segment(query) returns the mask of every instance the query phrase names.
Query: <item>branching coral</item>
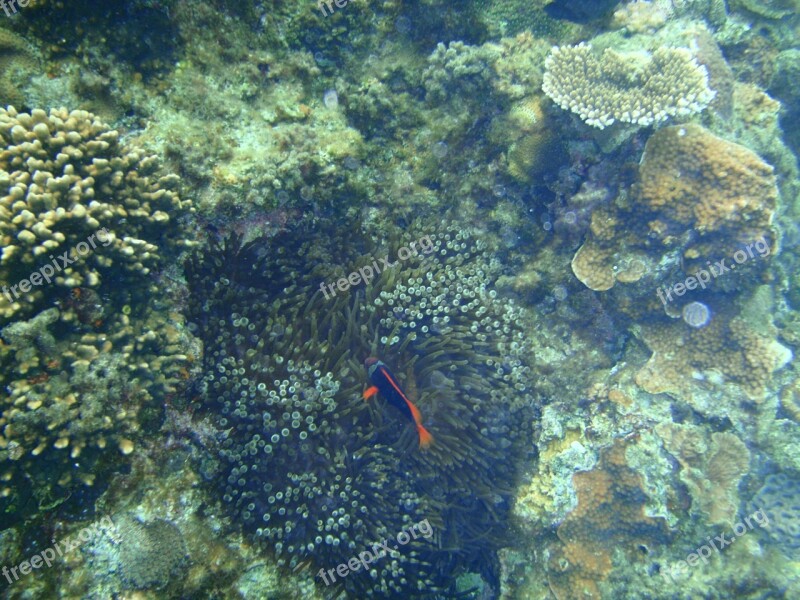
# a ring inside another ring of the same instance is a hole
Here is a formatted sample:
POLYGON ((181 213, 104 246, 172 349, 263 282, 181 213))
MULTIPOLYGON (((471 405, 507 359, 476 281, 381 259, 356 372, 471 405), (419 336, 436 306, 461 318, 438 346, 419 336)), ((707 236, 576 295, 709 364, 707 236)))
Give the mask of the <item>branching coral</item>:
POLYGON ((714 97, 714 92, 709 89, 707 72, 687 49, 660 47, 650 55, 618 52, 612 49, 606 49, 598 57, 588 43, 582 43, 575 46, 554 47, 546 60, 543 91, 562 108, 578 114, 587 124, 602 129, 618 121, 643 126, 660 123, 671 117, 689 115, 702 111, 714 97))
MULTIPOLYGON (((179 179, 175 175, 157 176, 157 158, 121 147, 118 134, 87 111, 52 110, 49 114, 39 108, 28 114, 0 108, 0 138, 4 146, 0 156, 0 237, 3 249, 0 259, 0 282, 11 287, 54 260, 47 257, 68 253, 67 260, 59 259, 51 269, 54 286, 63 288, 98 287, 112 272, 129 271, 136 276, 147 275, 160 258, 159 240, 171 217, 189 209, 190 203, 182 202, 175 191, 179 179), (109 236, 101 235, 89 238, 105 227, 109 236)), ((49 295, 44 284, 26 291, 21 287, 0 296, 0 321, 27 315, 46 304, 49 295)), ((165 246, 175 248, 184 241, 167 238, 165 246)))
POLYGON ((432 102, 441 102, 457 92, 467 98, 475 98, 483 96, 491 89, 493 71, 491 66, 501 55, 501 48, 495 45, 471 46, 457 40, 446 46, 440 42, 428 59, 429 65, 421 75, 427 99, 432 102))
POLYGON ((61 503, 75 480, 90 485, 104 472, 134 450, 142 430, 157 414, 158 398, 180 386, 189 373, 182 370, 195 346, 179 315, 157 311, 153 305, 165 293, 151 278, 163 264, 164 255, 191 244, 178 218, 187 215, 190 203, 181 201, 174 190, 179 180, 174 176, 158 176, 155 157, 143 155, 120 144, 119 135, 85 111, 34 110, 29 114, 0 109, 0 136, 5 146, 0 152, 0 240, 4 246, 0 262, 0 321, 4 343, 0 345, 0 384, 5 392, 0 400, 0 459, 2 508, 12 514, 61 503), (22 502, 30 494, 36 501, 22 502))

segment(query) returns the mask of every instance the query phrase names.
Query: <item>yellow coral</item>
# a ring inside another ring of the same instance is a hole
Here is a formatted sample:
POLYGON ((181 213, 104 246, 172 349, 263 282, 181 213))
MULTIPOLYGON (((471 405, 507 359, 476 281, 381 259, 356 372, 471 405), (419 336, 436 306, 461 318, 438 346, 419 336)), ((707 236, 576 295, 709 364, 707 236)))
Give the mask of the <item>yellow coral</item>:
MULTIPOLYGON (((0 242, 4 248, 0 260, 0 282, 10 286, 22 280, 48 261, 47 256, 69 252, 73 259, 55 274, 52 284, 64 288, 101 285, 104 271, 112 267, 147 275, 159 257, 159 248, 148 240, 154 232, 164 228, 171 217, 192 204, 180 199, 174 190, 178 180, 174 175, 159 177, 152 174, 156 167, 156 158, 121 148, 118 134, 87 111, 45 110, 35 109, 29 114, 10 109, 0 109, 0 138, 4 147, 0 151, 0 242), (80 254, 73 249, 103 227, 109 231, 101 253, 80 254)), ((46 293, 41 285, 21 295, 0 294, 0 322, 30 314, 46 301, 46 293)), ((170 239, 166 245, 185 243, 170 239)))
POLYGON ((500 138, 512 140, 508 152, 508 173, 518 181, 527 182, 532 178, 543 173, 559 164, 564 153, 553 127, 548 124, 546 114, 542 106, 542 96, 529 96, 514 104, 509 112, 506 125, 498 134, 500 138))

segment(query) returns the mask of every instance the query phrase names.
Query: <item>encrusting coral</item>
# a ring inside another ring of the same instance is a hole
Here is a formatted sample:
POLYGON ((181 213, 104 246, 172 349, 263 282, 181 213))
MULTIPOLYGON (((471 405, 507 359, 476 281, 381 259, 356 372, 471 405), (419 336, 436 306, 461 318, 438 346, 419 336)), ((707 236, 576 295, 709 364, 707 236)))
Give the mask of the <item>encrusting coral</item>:
POLYGON ((636 556, 636 545, 643 544, 649 546, 668 543, 670 534, 665 519, 646 516, 644 509, 647 496, 643 490, 641 475, 628 466, 625 453, 630 441, 616 440, 613 445, 602 452, 599 463, 593 470, 573 474, 573 481, 578 497, 578 505, 562 522, 557 531, 561 544, 551 546, 548 564, 548 577, 551 589, 559 600, 578 598, 601 598, 598 583, 605 579, 612 570, 613 549, 619 548, 630 557, 636 556))
POLYGON ((20 84, 26 78, 40 71, 40 57, 37 49, 25 39, 9 30, 0 27, 0 106, 12 105, 21 108, 25 102, 23 95, 20 90, 20 84))
MULTIPOLYGON (((777 204, 778 190, 773 168, 748 148, 717 137, 698 124, 659 128, 648 140, 639 170, 639 182, 632 190, 624 208, 613 206, 596 211, 592 216, 589 236, 572 261, 573 272, 586 286, 597 291, 609 290, 616 281, 639 281, 629 271, 628 264, 640 262, 653 266, 663 264, 667 255, 678 254, 683 272, 692 276, 714 259, 726 258, 729 262, 745 245, 764 240, 761 261, 749 260, 749 267, 761 268, 774 247, 776 237, 772 223, 777 204)), ((709 286, 741 287, 742 280, 736 272, 725 277, 711 279, 709 286)), ((638 269, 640 275, 655 273, 655 268, 638 269)), ((671 276, 674 281, 680 281, 675 267, 671 276)))
POLYGON ((604 49, 601 56, 597 56, 588 42, 572 46, 558 46, 553 48, 545 63, 543 91, 562 108, 578 114, 583 121, 599 130, 618 122, 647 126, 660 123, 671 117, 692 115, 701 111, 713 100, 714 93, 708 86, 708 76, 705 68, 698 63, 689 50, 682 48, 659 47, 650 55, 639 53, 623 53, 609 48, 604 49))
POLYGON ((709 436, 703 429, 696 426, 671 423, 664 423, 656 426, 655 430, 661 438, 667 450, 681 465, 680 479, 687 487, 692 498, 694 511, 700 511, 710 524, 732 525, 738 517, 739 498, 738 485, 742 477, 749 472, 750 453, 746 445, 736 435, 726 432, 714 432, 709 436))
POLYGON ((792 356, 791 351, 776 340, 774 328, 770 325, 764 330, 757 329, 745 311, 740 311, 735 308, 718 309, 707 326, 700 328, 689 327, 681 320, 665 324, 641 324, 641 337, 653 353, 648 361, 636 375, 636 383, 650 393, 670 393, 685 400, 703 413, 716 412, 722 407, 709 406, 699 388, 703 381, 729 380, 739 385, 749 398, 759 402, 763 401, 774 371, 786 365, 792 356))
POLYGON ((682 126, 665 127, 653 134, 648 140, 639 173, 638 200, 648 209, 681 226, 691 227, 702 235, 726 227, 736 230, 739 241, 752 241, 768 234, 777 199, 777 188, 773 168, 749 149, 714 136, 698 124, 687 124, 682 126))

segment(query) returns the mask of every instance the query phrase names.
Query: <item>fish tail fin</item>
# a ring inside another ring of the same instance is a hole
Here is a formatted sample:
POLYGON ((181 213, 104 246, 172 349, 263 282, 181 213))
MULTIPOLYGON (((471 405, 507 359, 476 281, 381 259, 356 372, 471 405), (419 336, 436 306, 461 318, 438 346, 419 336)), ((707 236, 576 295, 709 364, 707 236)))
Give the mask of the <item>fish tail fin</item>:
POLYGON ((378 386, 371 386, 364 391, 362 396, 364 400, 367 400, 373 396, 379 391, 377 387, 378 386))
POLYGON ((417 428, 419 436, 419 443, 421 449, 425 449, 429 447, 434 441, 433 437, 421 424, 417 424, 417 428))

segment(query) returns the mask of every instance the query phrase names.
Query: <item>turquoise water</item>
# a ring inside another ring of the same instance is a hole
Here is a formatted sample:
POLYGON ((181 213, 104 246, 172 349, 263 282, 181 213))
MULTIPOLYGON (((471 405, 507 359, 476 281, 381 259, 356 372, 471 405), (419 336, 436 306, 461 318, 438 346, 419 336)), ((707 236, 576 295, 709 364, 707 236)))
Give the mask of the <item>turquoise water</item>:
POLYGON ((800 523, 800 391, 794 357, 800 336, 796 251, 798 236, 798 4, 793 0, 675 0, 586 2, 538 0, 265 2, 123 1, 112 5, 21 0, 0 4, 0 350, 0 589, 4 598, 461 599, 800 598, 798 539, 800 523))

